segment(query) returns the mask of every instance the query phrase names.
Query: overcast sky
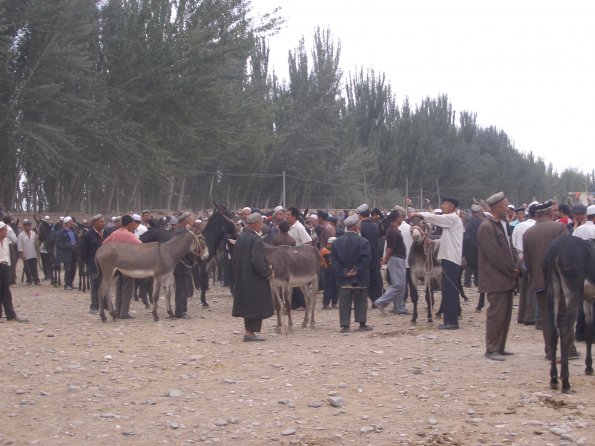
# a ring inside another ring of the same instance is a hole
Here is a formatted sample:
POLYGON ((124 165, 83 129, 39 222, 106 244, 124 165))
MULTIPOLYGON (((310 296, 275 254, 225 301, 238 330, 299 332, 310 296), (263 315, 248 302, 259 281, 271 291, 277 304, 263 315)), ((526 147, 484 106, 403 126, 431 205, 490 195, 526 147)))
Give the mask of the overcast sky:
POLYGON ((595 1, 507 0, 492 1, 458 0, 252 0, 254 13, 270 12, 279 5, 286 22, 281 32, 270 39, 271 61, 280 78, 287 78, 287 52, 297 47, 300 37, 305 36, 308 53, 312 47, 312 37, 317 26, 330 29, 335 40, 341 42, 341 66, 345 77, 359 67, 385 73, 400 104, 406 96, 414 104, 419 104, 423 97, 447 94, 456 111, 476 111, 480 126, 493 125, 505 131, 520 152, 532 151, 559 171, 572 166, 589 173, 595 166, 595 122, 593 110, 595 103, 595 1))

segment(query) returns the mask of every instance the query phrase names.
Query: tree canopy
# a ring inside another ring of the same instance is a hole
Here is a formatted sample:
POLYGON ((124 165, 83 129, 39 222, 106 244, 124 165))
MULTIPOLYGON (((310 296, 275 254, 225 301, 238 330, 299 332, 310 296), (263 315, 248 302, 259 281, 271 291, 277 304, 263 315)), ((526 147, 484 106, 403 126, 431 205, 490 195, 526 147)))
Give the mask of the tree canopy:
POLYGON ((474 111, 456 112, 446 94, 422 100, 420 104, 398 103, 393 89, 384 74, 361 68, 345 75, 340 68, 341 46, 329 30, 317 29, 310 49, 302 38, 288 54, 289 79, 280 79, 269 65, 268 43, 284 20, 275 13, 253 19, 248 0, 4 0, 0 0, 0 201, 8 210, 105 212, 131 208, 203 208, 214 199, 238 206, 273 207, 281 202, 282 172, 286 172, 286 204, 325 208, 352 207, 362 202, 390 206, 410 196, 416 204, 428 198, 436 205, 439 193, 456 194, 465 204, 503 189, 515 203, 535 197, 565 199, 568 192, 595 190, 595 172, 585 173, 571 169, 560 172, 532 153, 519 152, 503 129, 478 126, 474 111))

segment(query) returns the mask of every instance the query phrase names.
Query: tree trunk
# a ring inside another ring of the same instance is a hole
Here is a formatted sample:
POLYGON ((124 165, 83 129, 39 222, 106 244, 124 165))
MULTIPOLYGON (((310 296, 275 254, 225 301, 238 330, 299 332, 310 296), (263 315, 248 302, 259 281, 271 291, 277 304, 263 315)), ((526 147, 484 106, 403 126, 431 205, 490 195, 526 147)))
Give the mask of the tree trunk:
POLYGON ((178 196, 177 211, 180 211, 182 208, 184 194, 185 192, 186 178, 183 178, 180 187, 180 191, 178 196))
POLYGON ((172 176, 170 179, 170 185, 167 198, 166 208, 169 212, 171 209, 171 205, 173 196, 174 186, 174 179, 172 176))

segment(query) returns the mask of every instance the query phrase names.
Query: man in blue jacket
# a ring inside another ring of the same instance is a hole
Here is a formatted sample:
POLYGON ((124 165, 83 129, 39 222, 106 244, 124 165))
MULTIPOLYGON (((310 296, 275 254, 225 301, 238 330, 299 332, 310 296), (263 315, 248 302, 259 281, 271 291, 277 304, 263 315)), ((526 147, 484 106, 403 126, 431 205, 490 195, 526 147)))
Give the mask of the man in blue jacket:
POLYGON ((74 248, 76 241, 76 237, 72 228, 73 226, 73 221, 72 217, 68 216, 64 219, 62 228, 58 233, 56 238, 57 256, 56 254, 58 264, 64 264, 64 290, 73 290, 73 284, 76 266, 74 254, 74 248))
POLYGON ((360 222, 357 214, 345 218, 344 223, 346 231, 343 236, 334 241, 331 253, 331 265, 335 272, 338 290, 339 308, 341 332, 347 334, 350 330, 351 311, 352 305, 355 310, 355 322, 359 322, 359 331, 369 331, 373 328, 366 325, 367 315, 367 290, 370 280, 370 267, 371 253, 370 242, 360 235, 360 222))

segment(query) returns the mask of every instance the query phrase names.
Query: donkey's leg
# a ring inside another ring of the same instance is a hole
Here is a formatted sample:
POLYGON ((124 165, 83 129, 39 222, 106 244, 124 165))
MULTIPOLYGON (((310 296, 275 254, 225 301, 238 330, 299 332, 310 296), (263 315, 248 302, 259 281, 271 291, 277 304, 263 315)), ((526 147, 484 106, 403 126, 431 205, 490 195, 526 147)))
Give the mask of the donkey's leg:
POLYGON ((301 325, 303 329, 307 327, 309 312, 310 308, 309 310, 310 299, 308 290, 307 286, 301 286, 303 287, 299 287, 299 288, 304 296, 305 306, 305 312, 304 319, 301 325))
POLYGON ((313 279, 310 285, 310 289, 311 291, 308 298, 310 307, 310 327, 313 328, 315 327, 315 316, 314 316, 316 305, 318 290, 319 285, 318 284, 318 276, 316 275, 313 279))
POLYGON ((162 284, 161 278, 157 277, 154 278, 153 289, 152 301, 153 307, 152 312, 154 319, 155 322, 159 321, 158 308, 158 299, 162 284))
POLYGON ((165 278, 161 282, 161 286, 164 290, 164 295, 166 303, 166 309, 169 317, 174 317, 174 313, 172 309, 171 300, 171 290, 174 279, 172 274, 165 278))
POLYGON ((476 312, 481 312, 482 309, 485 305, 485 293, 483 292, 481 292, 479 296, 479 298, 478 303, 476 308, 476 312))
POLYGON ((282 322, 282 306, 280 300, 283 298, 282 291, 280 288, 274 286, 271 281, 271 287, 272 297, 276 312, 277 318, 277 324, 274 331, 278 334, 281 334, 282 322), (278 294, 281 293, 281 295, 278 294))
POLYGON ((200 277, 201 295, 200 297, 202 308, 208 308, 209 306, 206 297, 206 291, 209 287, 209 279, 207 271, 205 262, 200 262, 200 277))
POLYGON ((288 326, 287 328, 288 332, 293 332, 293 323, 291 314, 292 310, 292 305, 291 300, 292 294, 292 290, 289 286, 281 287, 282 296, 284 304, 285 309, 281 309, 287 314, 288 320, 288 326))
POLYGON ((411 300, 413 304, 413 312, 411 320, 412 321, 410 322, 415 324, 417 322, 418 314, 418 304, 419 296, 417 288, 417 279, 416 278, 414 282, 412 279, 409 284, 409 288, 410 292, 411 300))
POLYGON ((101 319, 103 323, 107 321, 105 314, 105 303, 106 295, 108 288, 108 281, 106 277, 102 277, 99 287, 98 294, 99 313, 101 319))
MULTIPOLYGON (((433 297, 432 292, 433 292, 430 287, 426 286, 425 291, 425 297, 427 308, 428 323, 432 323, 433 321, 432 313, 433 303, 433 297)), ((438 312, 436 316, 439 316, 438 312)))
POLYGON ((586 375, 593 375, 592 358, 592 345, 594 333, 593 312, 593 304, 595 301, 587 298, 583 300, 583 305, 585 316, 585 331, 586 351, 586 355, 585 362, 586 366, 585 371, 586 375))

